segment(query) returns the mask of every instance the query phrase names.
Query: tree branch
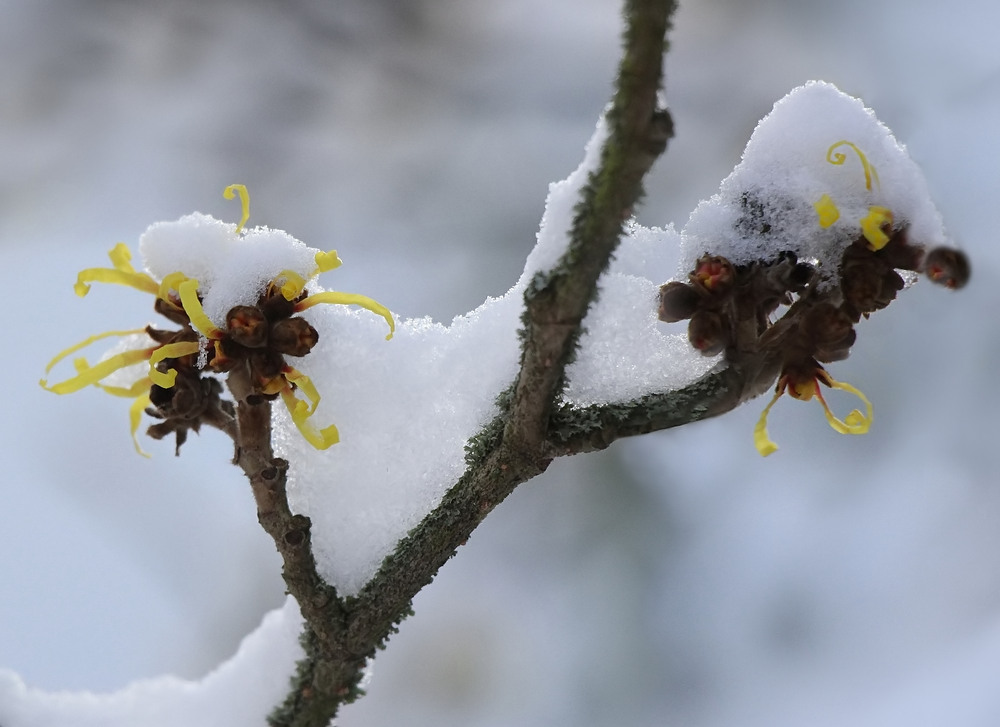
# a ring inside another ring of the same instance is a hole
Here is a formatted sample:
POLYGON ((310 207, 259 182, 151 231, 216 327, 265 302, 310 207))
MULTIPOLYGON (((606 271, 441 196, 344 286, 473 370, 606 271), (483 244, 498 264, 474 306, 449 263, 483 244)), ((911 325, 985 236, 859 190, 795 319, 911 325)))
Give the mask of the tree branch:
MULTIPOLYGON (((299 603, 307 625, 302 644, 307 650, 285 704, 271 715, 271 725, 326 725, 341 704, 355 699, 364 661, 372 656, 410 612, 410 603, 492 509, 519 484, 543 472, 555 456, 605 447, 615 438, 692 421, 735 406, 739 388, 725 372, 679 392, 650 397, 632 405, 578 409, 557 405, 587 310, 596 297, 598 279, 608 265, 624 226, 642 195, 642 180, 674 132, 671 117, 658 103, 667 33, 674 0, 626 0, 624 50, 607 119, 609 131, 598 166, 583 188, 564 255, 552 270, 536 275, 525 293, 521 368, 513 385, 499 398, 501 413, 468 443, 468 469, 438 505, 400 544, 356 597, 343 599, 317 579, 311 553, 304 559, 299 548, 309 544, 308 519, 289 514, 284 493, 284 471, 263 441, 251 452, 240 451, 238 460, 251 479, 263 523, 284 557, 286 582, 299 603), (299 543, 285 543, 290 531, 299 543), (314 599, 328 603, 316 609, 314 599), (273 510, 277 526, 269 525, 273 510)), ((241 402, 238 412, 241 426, 260 427, 249 419, 252 407, 241 402)))

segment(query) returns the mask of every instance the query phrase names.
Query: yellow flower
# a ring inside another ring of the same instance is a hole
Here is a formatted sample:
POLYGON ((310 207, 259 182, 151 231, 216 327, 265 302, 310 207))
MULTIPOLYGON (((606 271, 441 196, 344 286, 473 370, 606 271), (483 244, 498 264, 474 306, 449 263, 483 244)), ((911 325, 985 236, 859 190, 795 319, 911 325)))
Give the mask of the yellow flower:
POLYGON ((834 380, 826 370, 814 363, 801 369, 788 367, 778 381, 775 394, 763 411, 753 431, 755 446, 762 456, 768 456, 778 449, 777 445, 769 438, 766 427, 767 416, 771 408, 784 393, 798 400, 807 401, 815 397, 820 403, 830 426, 841 434, 867 434, 873 420, 873 407, 863 393, 849 384, 834 380), (856 409, 850 412, 844 420, 839 419, 832 413, 819 388, 820 383, 832 389, 839 389, 858 396, 866 405, 866 415, 856 409))
MULTIPOLYGON (((57 354, 45 369, 47 375, 57 363, 100 340, 145 333, 149 344, 109 356, 92 367, 83 356, 74 360, 75 375, 55 384, 42 379, 40 385, 55 394, 68 394, 93 385, 108 393, 134 399, 130 412, 130 428, 137 452, 144 455, 136 437, 143 410, 166 421, 155 428, 159 436, 174 430, 180 446, 188 429, 197 430, 201 422, 225 428, 231 419, 232 404, 218 400, 219 384, 205 385, 202 374, 223 373, 242 365, 249 374, 254 394, 270 398, 280 395, 300 433, 314 446, 323 450, 340 440, 335 425, 319 428, 310 421, 322 397, 311 380, 285 361, 285 356, 305 356, 318 341, 318 333, 306 321, 294 315, 317 304, 358 305, 386 319, 391 339, 395 323, 389 310, 367 296, 331 291, 308 295, 307 281, 342 264, 335 251, 319 251, 314 255, 315 267, 305 275, 292 270, 282 270, 259 295, 256 305, 235 306, 227 313, 225 327, 218 327, 203 310, 200 281, 175 271, 159 281, 132 266, 130 250, 121 242, 110 251, 111 268, 90 268, 80 272, 74 290, 85 297, 94 281, 130 286, 154 296, 154 309, 182 328, 172 332, 152 328, 108 332, 91 336, 57 354), (148 361, 147 373, 129 386, 109 385, 107 379, 123 368, 148 361), (183 395, 175 395, 179 377, 184 381, 183 395)), ((228 198, 240 196, 243 214, 234 234, 240 235, 249 216, 249 199, 244 185, 230 185, 223 194, 228 198)))

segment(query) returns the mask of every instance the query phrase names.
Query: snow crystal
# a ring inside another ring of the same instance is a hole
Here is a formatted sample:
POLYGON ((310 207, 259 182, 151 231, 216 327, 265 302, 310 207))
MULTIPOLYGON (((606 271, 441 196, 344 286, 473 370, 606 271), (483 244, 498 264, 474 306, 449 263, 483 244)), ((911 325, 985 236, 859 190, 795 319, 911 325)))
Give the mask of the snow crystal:
POLYGON ((267 715, 285 698, 295 663, 304 656, 298 640, 303 624, 295 600, 289 597, 283 607, 267 614, 258 628, 244 639, 234 656, 200 680, 190 681, 168 676, 137 681, 117 692, 106 694, 75 692, 49 693, 30 688, 13 672, 0 669, 0 724, 21 727, 48 727, 52 725, 71 725, 77 727, 174 727, 179 724, 194 727, 223 727, 265 724, 267 715))
POLYGON ((696 207, 683 231, 684 243, 681 274, 686 275, 698 257, 706 253, 722 255, 738 264, 773 259, 784 250, 796 253, 800 259, 817 261, 821 275, 830 276, 836 269, 844 248, 859 237, 861 219, 875 206, 891 209, 896 226, 908 224, 911 241, 932 247, 947 242, 940 217, 934 205, 922 173, 893 135, 860 100, 846 95, 827 82, 810 82, 790 92, 760 121, 746 147, 741 162, 722 183, 719 193, 696 207), (821 227, 816 204, 827 198, 836 206, 840 216, 827 228, 821 227))

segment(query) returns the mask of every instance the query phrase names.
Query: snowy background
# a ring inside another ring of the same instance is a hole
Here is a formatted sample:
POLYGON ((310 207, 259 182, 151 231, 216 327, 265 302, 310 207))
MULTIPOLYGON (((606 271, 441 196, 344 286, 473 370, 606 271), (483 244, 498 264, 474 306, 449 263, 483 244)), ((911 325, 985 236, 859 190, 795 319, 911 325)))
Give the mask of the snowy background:
MULTIPOLYGON (((922 284, 860 328, 853 356, 832 372, 864 390, 875 403, 875 425, 866 437, 836 436, 813 403, 782 402, 768 422, 781 451, 763 461, 749 436, 763 400, 717 420, 618 444, 605 453, 558 463, 503 504, 415 602, 416 611, 377 659, 368 697, 343 711, 339 725, 485 725, 997 725, 1000 715, 995 675, 1000 667, 1000 456, 994 443, 998 394, 992 370, 1000 352, 992 223, 997 191, 995 130, 1000 113, 1000 51, 993 38, 1000 10, 984 0, 949 2, 728 2, 688 2, 676 16, 666 82, 678 134, 655 169, 639 219, 647 225, 680 224, 732 169, 758 119, 793 86, 820 77, 865 100, 920 162, 950 232, 974 259, 973 282, 960 295, 922 284)), ((197 680, 233 654, 266 613, 284 604, 277 554, 256 522, 252 498, 221 434, 203 432, 175 460, 170 443, 143 442, 154 460, 137 458, 128 439, 126 403, 93 391, 57 398, 36 386, 45 363, 57 350, 97 330, 134 327, 138 293, 106 287, 82 301, 71 290, 77 269, 101 264, 114 242, 134 243, 149 224, 198 210, 235 221, 221 188, 240 181, 251 189, 251 223, 280 227, 316 248, 337 248, 345 262, 330 285, 371 295, 402 317, 429 315, 444 323, 511 287, 531 250, 549 184, 574 170, 608 96, 618 52, 619 6, 609 0, 253 2, 0 0, 0 262, 8 277, 7 339, 0 375, 7 389, 0 432, 5 461, 0 486, 0 668, 13 669, 34 689, 110 692, 158 674, 197 680)), ((3 727, 37 724, 7 679, 0 686, 3 727)))

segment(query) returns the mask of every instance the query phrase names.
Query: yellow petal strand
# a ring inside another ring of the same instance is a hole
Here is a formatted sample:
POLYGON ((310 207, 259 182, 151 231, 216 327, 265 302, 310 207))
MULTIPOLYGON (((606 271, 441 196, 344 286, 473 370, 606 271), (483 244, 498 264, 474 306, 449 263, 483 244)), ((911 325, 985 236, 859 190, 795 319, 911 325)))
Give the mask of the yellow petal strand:
POLYGON ((336 250, 331 250, 324 252, 317 252, 315 259, 317 266, 317 273, 321 273, 330 271, 342 265, 342 261, 339 257, 336 250))
POLYGON ((831 380, 830 385, 833 388, 843 390, 860 398, 865 405, 867 414, 863 414, 855 408, 844 420, 845 426, 850 434, 863 434, 868 432, 873 421, 873 406, 870 401, 861 391, 849 384, 842 382, 831 380))
POLYGON ((836 205, 828 194, 824 194, 814 205, 819 218, 818 222, 821 228, 827 229, 834 224, 840 216, 840 212, 836 205))
POLYGON ((314 413, 321 399, 321 396, 310 378, 290 366, 284 375, 287 380, 297 386, 311 403, 309 414, 314 413))
POLYGON ((877 251, 886 245, 890 239, 882 227, 887 225, 891 226, 893 219, 893 214, 888 208, 877 206, 871 206, 867 215, 860 222, 863 234, 868 241, 872 250, 877 251))
POLYGON ((149 390, 152 384, 151 380, 148 376, 136 381, 131 387, 124 387, 110 386, 98 383, 94 385, 106 393, 123 398, 135 399, 149 390))
POLYGON ((778 450, 778 446, 769 438, 766 427, 766 421, 770 410, 784 392, 784 387, 779 387, 771 400, 764 409, 753 431, 754 443, 759 453, 764 457, 768 456, 778 450))
POLYGON ((108 255, 114 268, 123 272, 132 273, 136 272, 131 263, 131 253, 127 246, 123 243, 119 242, 109 251, 108 255))
POLYGON ((77 281, 74 286, 74 290, 78 296, 82 297, 86 296, 90 289, 89 283, 98 282, 117 284, 133 288, 156 295, 160 287, 153 278, 144 273, 130 272, 118 269, 102 268, 90 268, 82 271, 78 274, 77 281))
POLYGON ((249 218, 249 194, 245 185, 239 184, 233 184, 228 186, 224 190, 223 195, 225 199, 233 199, 238 193, 241 203, 241 219, 236 228, 236 234, 240 234, 249 218))
POLYGON ((829 147, 826 157, 829 163, 837 165, 843 165, 846 161, 846 155, 842 152, 834 152, 838 147, 847 146, 851 148, 857 155, 862 164, 865 176, 866 188, 872 191, 872 181, 878 182, 878 177, 875 168, 871 165, 866 156, 854 143, 846 140, 840 140, 829 147))
POLYGON ((394 321, 391 312, 384 306, 364 295, 339 292, 335 291, 329 291, 311 295, 296 305, 296 311, 301 311, 318 304, 358 305, 384 318, 388 324, 390 332, 386 337, 386 341, 391 339, 395 329, 394 321))
POLYGON ((108 358, 91 367, 86 363, 85 359, 76 363, 76 367, 79 373, 75 377, 51 386, 43 379, 38 383, 47 390, 60 395, 76 392, 91 384, 95 384, 115 371, 148 359, 154 351, 154 347, 127 351, 108 358))
POLYGON ((198 353, 200 349, 199 343, 191 341, 182 341, 161 346, 154 351, 150 357, 150 368, 149 377, 154 383, 162 388, 172 388, 176 379, 177 372, 171 369, 163 373, 155 368, 158 363, 166 359, 174 359, 198 353))
POLYGON ((197 293, 199 285, 198 281, 194 279, 187 279, 178 286, 181 303, 193 326, 204 336, 211 339, 220 339, 224 336, 224 332, 216 326, 205 313, 197 293))
POLYGON ((181 272, 175 272, 169 274, 163 278, 158 287, 157 296, 161 299, 168 303, 174 304, 170 295, 171 291, 178 291, 178 297, 180 284, 189 279, 181 272))
POLYGON ((45 373, 47 373, 59 362, 68 356, 82 349, 99 340, 111 337, 120 337, 138 334, 145 333, 145 329, 131 329, 133 330, 113 331, 109 331, 91 336, 84 340, 62 351, 55 357, 51 360, 45 368, 45 373))
POLYGON ((137 434, 141 420, 141 417, 146 407, 150 406, 151 402, 149 395, 146 393, 135 398, 135 400, 129 410, 130 430, 134 445, 137 453, 145 457, 150 458, 149 454, 142 450, 138 441, 137 434))
POLYGON ((287 383, 282 375, 279 375, 269 380, 261 381, 260 384, 261 393, 269 396, 277 394, 287 387, 287 383))
POLYGON ((331 425, 323 429, 318 429, 308 421, 311 414, 309 405, 304 401, 297 399, 292 392, 291 388, 287 386, 281 390, 282 399, 296 427, 306 440, 317 449, 324 450, 339 442, 339 434, 336 426, 331 425))
POLYGON ((859 396, 866 404, 868 411, 867 417, 857 410, 853 410, 844 421, 837 418, 832 412, 822 396, 817 389, 817 396, 823 408, 827 421, 834 430, 842 434, 864 434, 869 430, 872 418, 872 406, 866 397, 859 391, 848 384, 844 384, 830 379, 830 387, 844 390, 859 396))
POLYGON ((284 282, 280 287, 280 291, 283 297, 289 301, 294 300, 304 289, 307 281, 299 274, 291 270, 282 270, 276 278, 276 280, 284 280, 284 282))

